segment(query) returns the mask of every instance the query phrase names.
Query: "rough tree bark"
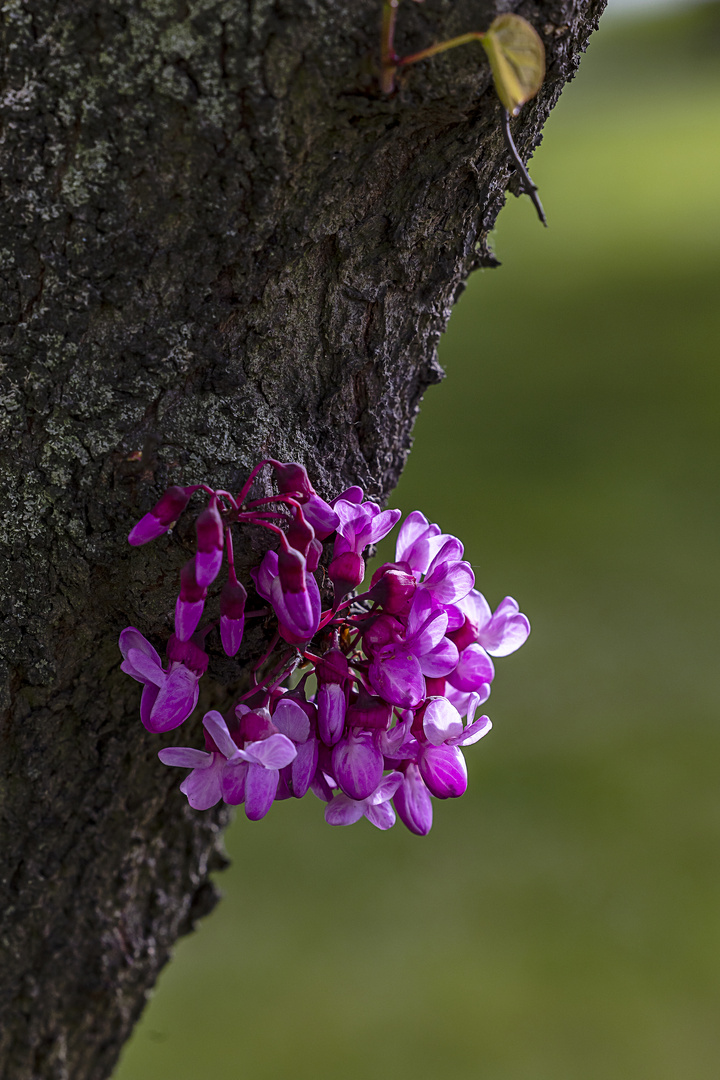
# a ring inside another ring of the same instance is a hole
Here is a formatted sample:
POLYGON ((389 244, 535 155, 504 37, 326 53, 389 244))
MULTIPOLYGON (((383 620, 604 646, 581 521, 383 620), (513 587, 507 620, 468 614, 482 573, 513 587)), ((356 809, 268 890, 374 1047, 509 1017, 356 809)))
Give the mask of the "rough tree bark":
MULTIPOLYGON (((485 242, 514 174, 500 135, 500 110, 481 49, 468 46, 408 70, 395 96, 382 98, 374 76, 380 0, 6 0, 2 5, 2 371, 2 719, 0 729, 1 910, 0 1073, 9 1080, 105 1078, 109 1073, 176 938, 215 903, 207 872, 223 864, 218 845, 225 812, 191 813, 177 790, 177 775, 157 763, 158 738, 145 735, 138 718, 139 687, 119 672, 118 631, 136 623, 158 644, 167 639, 178 568, 188 556, 188 535, 182 528, 148 548, 132 551, 124 541, 129 527, 170 483, 200 481, 234 487, 260 455, 303 461, 323 495, 357 482, 382 501, 399 478, 422 391, 441 377, 434 348, 469 271, 494 262, 485 242)), ((563 85, 574 72, 604 0, 528 0, 512 7, 536 25, 548 49, 548 77, 540 94, 514 125, 518 146, 527 158, 563 85)), ((397 44, 404 53, 468 29, 483 29, 506 5, 484 0, 429 0, 401 6, 397 44)), ((236 667, 215 654, 210 674, 225 685, 237 679, 236 667)), ((261 628, 249 635, 246 656, 257 649, 261 628)))

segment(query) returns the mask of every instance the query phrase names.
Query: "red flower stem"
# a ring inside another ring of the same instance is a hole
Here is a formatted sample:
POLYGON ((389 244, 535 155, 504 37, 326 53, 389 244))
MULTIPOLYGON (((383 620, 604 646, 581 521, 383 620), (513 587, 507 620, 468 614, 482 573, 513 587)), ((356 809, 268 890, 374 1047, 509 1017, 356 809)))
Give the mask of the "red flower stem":
POLYGON ((237 497, 237 504, 242 505, 249 492, 255 478, 263 467, 270 463, 266 458, 257 464, 252 470, 237 497))
POLYGON ((247 504, 247 510, 252 510, 257 507, 264 504, 281 502, 296 509, 300 509, 300 504, 290 496, 282 494, 278 494, 254 500, 247 504))
POLYGON ((226 556, 228 564, 228 576, 231 584, 238 584, 238 582, 234 566, 234 555, 231 531, 229 525, 225 530, 225 544, 226 556))
POLYGON ((272 518, 289 521, 288 515, 282 514, 281 512, 263 511, 254 512, 243 512, 239 514, 237 520, 240 522, 252 523, 257 520, 268 519, 272 518))
MULTIPOLYGON (((272 682, 272 680, 277 678, 277 674, 278 668, 282 665, 276 665, 271 672, 236 699, 238 703, 244 699, 253 695, 264 688, 267 688, 268 684, 272 682)), ((286 673, 284 671, 279 681, 286 677, 286 673)), ((281 662, 284 664, 285 660, 281 662)))
POLYGON ((252 669, 253 675, 255 674, 272 653, 276 646, 279 640, 279 633, 275 633, 269 647, 257 662, 252 669))

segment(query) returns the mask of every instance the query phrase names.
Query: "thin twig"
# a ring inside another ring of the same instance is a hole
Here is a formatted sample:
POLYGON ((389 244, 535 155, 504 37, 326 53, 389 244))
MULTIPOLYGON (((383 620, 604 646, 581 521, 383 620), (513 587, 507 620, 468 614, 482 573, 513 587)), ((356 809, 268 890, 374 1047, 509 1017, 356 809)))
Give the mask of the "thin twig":
POLYGON ((537 186, 533 182, 525 165, 520 157, 513 140, 510 128, 510 118, 507 110, 502 106, 502 129, 506 146, 521 177, 522 183, 522 192, 529 196, 543 225, 547 228, 547 222, 544 210, 538 194, 537 186))

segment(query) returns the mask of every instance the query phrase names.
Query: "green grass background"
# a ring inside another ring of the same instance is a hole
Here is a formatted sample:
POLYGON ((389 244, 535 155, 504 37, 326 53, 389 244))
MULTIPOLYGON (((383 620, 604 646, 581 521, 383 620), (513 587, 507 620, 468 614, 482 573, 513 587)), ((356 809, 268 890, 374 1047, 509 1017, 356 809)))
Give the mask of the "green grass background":
POLYGON ((490 737, 468 751, 470 788, 463 800, 438 804, 431 836, 417 839, 400 826, 383 835, 365 821, 349 829, 330 829, 316 800, 280 804, 258 825, 239 817, 226 837, 234 866, 219 879, 226 899, 194 936, 181 942, 123 1058, 116 1080, 442 1080, 716 1080, 720 1073, 720 666, 717 661, 720 570, 720 9, 709 6, 649 20, 609 20, 593 41, 578 78, 563 95, 532 165, 551 224, 542 230, 527 199, 508 201, 493 241, 503 268, 474 275, 454 314, 440 353, 449 378, 427 395, 395 506, 422 511, 463 539, 480 587, 494 604, 510 592, 532 619, 533 635, 520 653, 501 662, 488 708, 496 726, 490 737))

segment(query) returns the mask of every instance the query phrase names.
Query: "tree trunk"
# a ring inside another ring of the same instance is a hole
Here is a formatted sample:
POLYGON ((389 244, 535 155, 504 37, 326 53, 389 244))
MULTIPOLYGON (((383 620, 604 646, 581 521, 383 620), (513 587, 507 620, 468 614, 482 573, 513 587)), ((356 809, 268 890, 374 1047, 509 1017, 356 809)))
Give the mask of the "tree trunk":
MULTIPOLYGON (((185 527, 140 550, 126 545, 127 530, 169 484, 202 481, 236 489, 258 457, 304 461, 321 495, 357 483, 383 501, 399 478, 422 392, 441 377, 434 350, 463 281, 473 268, 494 263, 485 242, 514 174, 500 131, 500 108, 483 53, 473 44, 407 69, 395 94, 382 97, 372 65, 378 54, 379 0, 6 0, 2 7, 2 309, 2 589, 1 854, 0 1074, 10 1080, 107 1078, 174 941, 216 902, 207 872, 223 864, 218 845, 226 812, 191 812, 177 789, 178 775, 156 761, 161 738, 146 734, 138 717, 139 687, 119 671, 118 632, 135 623, 159 646, 169 635, 179 567, 191 551, 185 527)), ((591 32, 604 0, 541 0, 518 8, 540 31, 548 51, 548 76, 540 94, 513 124, 519 151, 526 158, 591 32)), ((430 0, 400 7, 396 46, 405 53, 470 29, 485 29, 498 11, 487 0, 430 0)), ((215 654, 206 683, 237 684, 244 667, 215 654)), ((263 630, 256 627, 244 645, 243 661, 258 651, 263 630)))

